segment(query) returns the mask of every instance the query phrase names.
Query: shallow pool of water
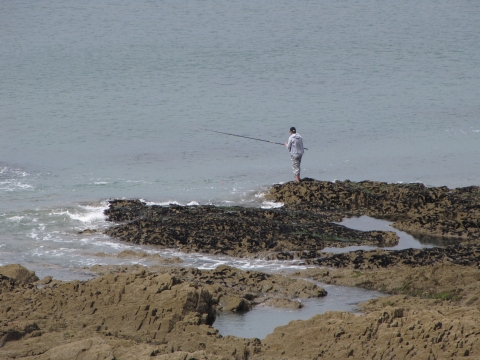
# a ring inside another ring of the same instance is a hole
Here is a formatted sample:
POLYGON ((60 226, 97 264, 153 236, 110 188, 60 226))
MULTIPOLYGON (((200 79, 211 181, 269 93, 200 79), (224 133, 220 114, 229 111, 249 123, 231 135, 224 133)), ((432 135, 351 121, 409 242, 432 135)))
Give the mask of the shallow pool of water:
MULTIPOLYGON (((383 231, 393 231, 398 235, 399 241, 397 245, 392 247, 383 247, 380 249, 397 250, 401 250, 411 248, 419 249, 422 248, 431 248, 439 245, 435 238, 425 238, 421 240, 407 233, 394 228, 391 226, 392 222, 373 218, 368 216, 361 216, 359 217, 345 218, 341 223, 336 223, 352 229, 364 231, 372 231, 376 230, 383 231)), ((325 248, 321 251, 333 253, 341 253, 359 250, 372 250, 379 249, 379 247, 366 245, 364 246, 350 246, 342 248, 325 248)))
POLYGON ((300 309, 283 309, 264 306, 258 306, 249 312, 241 313, 222 312, 218 313, 215 323, 213 325, 223 336, 232 335, 247 338, 257 338, 262 339, 272 332, 276 327, 285 325, 294 320, 305 320, 309 319, 315 315, 324 313, 328 311, 339 311, 358 312, 357 303, 384 296, 384 294, 374 291, 369 291, 364 289, 332 285, 327 285, 320 283, 316 283, 323 287, 328 293, 326 297, 311 299, 302 299, 301 301, 305 306, 300 309))
MULTIPOLYGON (((275 327, 288 324, 291 320, 306 320, 317 314, 321 314, 327 311, 345 311, 354 312, 358 311, 357 304, 364 301, 386 295, 381 293, 357 288, 329 285, 317 283, 328 291, 328 295, 320 299, 307 299, 301 300, 304 305, 303 309, 283 309, 261 306, 255 307, 252 311, 244 313, 218 313, 214 326, 223 335, 233 335, 248 338, 263 338, 273 331, 275 327)), ((430 238, 419 239, 405 232, 396 229, 391 226, 392 222, 373 218, 368 216, 347 218, 338 224, 357 230, 366 231, 393 231, 400 237, 397 245, 393 247, 386 247, 381 249, 398 250, 412 248, 420 249, 443 245, 438 243, 436 239, 430 238)), ((324 248, 323 252, 340 253, 359 250, 373 250, 379 248, 374 246, 351 246, 342 248, 324 248)))

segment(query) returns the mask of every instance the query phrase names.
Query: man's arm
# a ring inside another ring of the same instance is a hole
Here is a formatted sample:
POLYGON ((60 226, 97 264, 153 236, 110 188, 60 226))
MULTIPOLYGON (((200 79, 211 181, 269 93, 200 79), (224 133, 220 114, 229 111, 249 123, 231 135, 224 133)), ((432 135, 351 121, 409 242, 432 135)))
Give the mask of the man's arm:
POLYGON ((293 140, 290 136, 287 143, 285 143, 285 145, 289 151, 291 151, 292 141, 293 140))

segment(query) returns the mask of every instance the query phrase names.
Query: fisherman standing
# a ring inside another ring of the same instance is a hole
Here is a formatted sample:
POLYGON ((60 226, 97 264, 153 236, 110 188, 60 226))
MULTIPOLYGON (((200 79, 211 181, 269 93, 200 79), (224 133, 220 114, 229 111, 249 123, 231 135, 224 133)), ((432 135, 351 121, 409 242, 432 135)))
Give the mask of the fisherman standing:
POLYGON ((295 181, 300 183, 300 165, 303 153, 304 153, 303 140, 301 136, 296 133, 296 128, 291 126, 290 131, 290 136, 287 143, 285 145, 289 151, 291 156, 293 172, 295 176, 295 181))

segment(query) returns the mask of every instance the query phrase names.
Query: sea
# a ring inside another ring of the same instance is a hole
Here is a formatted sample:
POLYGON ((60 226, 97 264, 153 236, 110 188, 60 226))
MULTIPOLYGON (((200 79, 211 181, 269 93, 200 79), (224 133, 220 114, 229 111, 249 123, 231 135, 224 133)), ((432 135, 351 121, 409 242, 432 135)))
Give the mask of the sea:
POLYGON ((413 183, 454 188, 480 184, 480 2, 435 0, 413 1, 342 0, 280 1, 187 0, 183 1, 155 0, 16 1, 0 0, 0 265, 19 263, 43 276, 50 275, 63 280, 91 278, 88 267, 95 264, 149 264, 143 260, 97 255, 132 250, 182 257, 186 265, 209 269, 227 263, 241 268, 276 272, 302 269, 298 263, 224 258, 130 245, 98 233, 78 234, 81 230, 111 227, 103 215, 108 199, 139 198, 150 204, 177 204, 193 206, 200 204, 278 207, 283 205, 266 201, 264 195, 271 185, 294 180, 288 150, 278 144, 217 133, 221 132, 281 143, 287 142, 290 127, 295 125, 307 148, 301 164, 301 176, 330 181, 341 180, 413 183))

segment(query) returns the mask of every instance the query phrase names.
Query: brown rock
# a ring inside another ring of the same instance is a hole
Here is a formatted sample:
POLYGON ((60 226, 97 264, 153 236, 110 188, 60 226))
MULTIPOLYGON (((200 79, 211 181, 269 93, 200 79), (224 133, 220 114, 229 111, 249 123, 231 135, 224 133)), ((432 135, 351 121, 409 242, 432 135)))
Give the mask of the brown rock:
POLYGON ((415 267, 399 266, 384 268, 377 268, 369 270, 356 270, 351 268, 343 269, 310 269, 296 273, 297 276, 308 277, 329 284, 360 287, 384 292, 390 294, 400 294, 435 300, 449 301, 459 305, 480 306, 480 272, 476 266, 467 267, 445 262, 435 264, 415 267))
POLYGON ((371 300, 362 305, 363 315, 338 312, 329 312, 305 321, 292 321, 288 325, 277 328, 262 341, 255 339, 243 339, 231 336, 221 337, 211 325, 215 298, 226 296, 223 289, 244 287, 245 296, 236 299, 257 300, 255 290, 261 287, 273 295, 267 303, 294 302, 286 294, 297 293, 295 280, 285 277, 273 278, 254 272, 249 273, 225 266, 217 270, 201 271, 197 269, 176 268, 156 274, 132 266, 123 273, 109 273, 96 279, 84 282, 53 282, 53 286, 40 289, 12 283, 6 277, 1 281, 0 306, 1 329, 0 334, 0 359, 22 358, 40 360, 60 358, 67 360, 74 359, 203 359, 207 360, 234 359, 293 359, 340 358, 353 359, 376 358, 427 358, 445 359, 469 357, 478 358, 480 354, 480 313, 478 303, 480 277, 476 266, 466 267, 445 262, 441 264, 412 267, 403 266, 382 268, 374 270, 336 269, 310 269, 297 275, 344 284, 361 286, 367 283, 373 288, 383 287, 387 290, 406 289, 405 283, 411 284, 410 290, 413 296, 398 295, 371 300), (441 296, 449 289, 460 289, 459 298, 441 296), (415 289, 422 289, 428 291, 420 293, 415 289))
POLYGON ((251 308, 251 303, 247 300, 246 299, 233 296, 221 296, 219 305, 221 310, 225 311, 238 312, 249 311, 251 308))
POLYGON ((115 358, 113 349, 105 340, 99 337, 94 337, 71 342, 66 344, 59 345, 47 350, 44 354, 40 355, 39 360, 81 360, 102 359, 109 360, 115 358))
MULTIPOLYGON (((272 299, 282 299, 286 301, 294 300, 298 298, 310 298, 327 296, 327 292, 321 287, 309 281, 276 274, 270 274, 254 271, 243 271, 226 265, 222 265, 213 270, 201 270, 193 268, 169 267, 150 267, 149 270, 174 276, 179 281, 191 283, 204 288, 211 294, 218 310, 231 311, 247 311, 253 306, 263 303, 272 299)), ((112 265, 102 266, 96 265, 88 269, 100 275, 125 273, 136 273, 147 270, 144 266, 137 265, 124 266, 112 265)))
POLYGON ((392 358, 425 359, 455 359, 465 356, 465 351, 476 359, 480 354, 480 342, 477 319, 479 319, 480 313, 477 309, 467 309, 460 314, 456 308, 443 308, 441 312, 429 309, 411 309, 387 307, 380 311, 374 311, 364 316, 348 313, 328 312, 305 321, 292 321, 288 325, 279 327, 263 341, 262 353, 251 359, 358 359, 392 358))
POLYGON ((11 265, 0 266, 0 274, 14 280, 16 284, 21 284, 21 285, 33 283, 39 280, 33 271, 30 271, 24 267, 17 264, 9 264, 11 265))

